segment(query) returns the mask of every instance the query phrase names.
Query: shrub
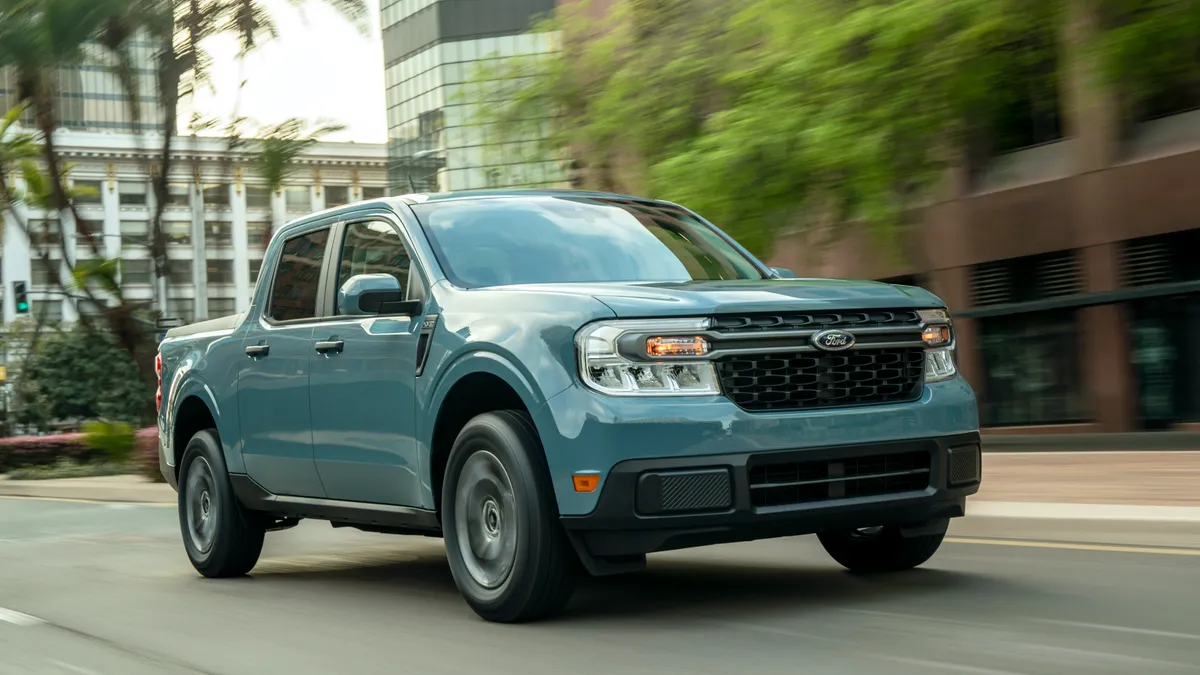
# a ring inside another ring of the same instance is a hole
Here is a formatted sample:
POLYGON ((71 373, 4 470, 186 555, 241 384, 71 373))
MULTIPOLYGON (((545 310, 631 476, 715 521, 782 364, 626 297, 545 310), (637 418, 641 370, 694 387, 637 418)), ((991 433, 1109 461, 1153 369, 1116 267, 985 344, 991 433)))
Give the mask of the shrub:
POLYGON ((24 436, 0 438, 0 472, 23 467, 49 465, 64 459, 68 459, 81 462, 95 460, 103 455, 88 445, 86 434, 80 433, 70 433, 41 436, 24 436))
POLYGON ((134 455, 133 460, 140 475, 157 482, 165 482, 159 467, 159 443, 157 426, 138 430, 135 435, 134 444, 134 455))
POLYGON ((105 456, 110 461, 114 463, 123 463, 128 462, 134 448, 134 434, 132 426, 126 423, 102 421, 97 420, 84 423, 83 428, 89 447, 105 456))

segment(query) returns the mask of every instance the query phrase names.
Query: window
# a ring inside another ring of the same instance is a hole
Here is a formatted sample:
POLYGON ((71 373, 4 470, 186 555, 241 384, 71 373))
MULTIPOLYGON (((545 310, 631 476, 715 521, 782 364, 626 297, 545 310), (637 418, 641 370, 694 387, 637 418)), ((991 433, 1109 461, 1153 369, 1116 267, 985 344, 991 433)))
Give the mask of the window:
POLYGON ((41 258, 36 258, 31 261, 31 279, 33 285, 44 286, 48 286, 55 285, 59 279, 60 269, 59 262, 51 259, 49 268, 41 258))
POLYGON ((178 318, 182 320, 186 323, 192 322, 194 314, 194 300, 190 298, 169 298, 167 305, 167 314, 169 318, 178 318))
POLYGON ((410 256, 399 233, 388 223, 379 221, 353 223, 347 226, 341 257, 338 284, 339 288, 353 276, 364 274, 374 274, 381 273, 390 274, 398 280, 403 290, 407 290, 410 264, 410 256))
POLYGON ((145 206, 147 203, 147 184, 143 182, 121 182, 118 184, 119 196, 119 203, 123 206, 145 206))
POLYGON ((206 245, 213 246, 228 246, 232 244, 232 227, 230 222, 226 221, 210 221, 205 223, 205 239, 206 245))
POLYGON ((382 198, 386 196, 385 188, 381 187, 363 187, 362 189, 363 199, 366 200, 382 198))
POLYGON ((190 245, 192 225, 191 221, 168 221, 163 223, 164 233, 168 244, 183 245, 190 245))
POLYGON ((123 259, 121 262, 121 286, 134 285, 148 285, 152 283, 153 270, 152 267, 152 261, 148 259, 123 259))
POLYGON ((38 219, 28 221, 28 227, 30 231, 32 245, 47 248, 57 249, 60 243, 62 233, 60 224, 57 219, 52 220, 48 219, 38 219))
POLYGON ((289 186, 284 189, 285 202, 287 210, 298 211, 303 211, 308 212, 311 208, 311 198, 310 189, 306 186, 289 186))
POLYGON ((328 186, 325 188, 326 194, 326 206, 329 207, 341 206, 349 203, 349 188, 346 186, 328 186))
POLYGON ((270 189, 263 186, 246 186, 246 204, 248 208, 270 208, 272 202, 270 189))
POLYGON ((191 187, 190 183, 170 183, 167 187, 167 205, 174 207, 186 207, 190 205, 190 193, 191 187))
POLYGON ((230 284, 234 283, 233 274, 232 260, 207 260, 207 280, 209 284, 217 285, 222 284, 230 284))
POLYGON ((44 316, 47 323, 56 323, 62 321, 62 300, 55 298, 42 298, 40 299, 31 299, 30 308, 34 316, 44 316))
POLYGON ((276 269, 267 316, 274 321, 291 321, 315 317, 319 282, 323 257, 328 240, 329 229, 322 229, 294 237, 286 241, 276 269))
POLYGON ((444 270, 456 285, 469 288, 517 284, 585 282, 727 280, 764 278, 754 264, 718 233, 685 210, 661 203, 575 196, 439 201, 414 205, 444 270))
POLYGON ((87 220, 81 220, 76 223, 76 245, 78 254, 90 254, 92 250, 92 245, 89 241, 89 233, 95 245, 103 252, 105 246, 104 241, 103 223, 101 221, 87 220))
POLYGON ((213 318, 231 315, 235 313, 235 300, 232 298, 209 298, 207 302, 208 312, 209 316, 213 318))
POLYGON ((171 260, 169 264, 168 280, 171 285, 184 286, 193 284, 193 272, 191 260, 171 260))
POLYGON ((122 246, 136 246, 134 245, 147 246, 149 243, 149 221, 121 221, 120 226, 122 246))
POLYGON ((260 259, 249 259, 250 284, 257 284, 263 261, 260 259))
POLYGON ((203 187, 203 201, 206 207, 229 207, 229 184, 205 184, 203 187))
POLYGON ((1050 311, 992 317, 980 319, 980 343, 985 379, 980 410, 984 426, 1040 425, 1082 422, 1087 417, 1082 389, 1079 336, 1075 314, 1069 310, 1050 311))
POLYGON ((89 204, 100 204, 103 182, 98 180, 75 180, 73 186, 75 194, 73 198, 74 203, 78 205, 89 204))
POLYGON ((247 223, 247 243, 249 248, 254 249, 265 249, 271 237, 271 223, 263 221, 251 221, 247 223))

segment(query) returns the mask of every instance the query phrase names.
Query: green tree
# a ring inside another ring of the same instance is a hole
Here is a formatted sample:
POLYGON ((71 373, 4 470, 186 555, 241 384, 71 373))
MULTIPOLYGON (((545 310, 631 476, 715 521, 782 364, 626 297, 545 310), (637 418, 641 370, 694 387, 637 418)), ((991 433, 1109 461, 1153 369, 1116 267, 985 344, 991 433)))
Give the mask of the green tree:
MULTIPOLYGON (((561 7, 554 19, 536 28, 560 31, 565 48, 550 58, 514 60, 483 68, 476 78, 481 119, 510 140, 527 137, 531 126, 552 119, 543 152, 577 158, 591 187, 642 193, 688 203, 759 252, 766 255, 779 232, 790 228, 866 226, 890 244, 917 208, 928 203, 947 167, 977 168, 982 160, 1019 144, 1024 131, 1011 126, 1016 114, 1053 124, 1060 108, 1059 77, 1066 0, 852 0, 844 3, 825 0, 617 0, 603 21, 574 4, 561 7)), ((1121 91, 1142 102, 1173 88, 1200 82, 1200 0, 1068 0, 1083 4, 1103 29, 1090 48, 1121 91)))
MULTIPOLYGON (((319 122, 314 126, 303 120, 293 118, 276 125, 262 127, 252 143, 252 161, 254 169, 266 182, 271 192, 279 192, 286 180, 294 172, 296 159, 319 140, 321 136, 343 130, 343 125, 319 122)), ((275 228, 283 224, 276 222, 275 228)))

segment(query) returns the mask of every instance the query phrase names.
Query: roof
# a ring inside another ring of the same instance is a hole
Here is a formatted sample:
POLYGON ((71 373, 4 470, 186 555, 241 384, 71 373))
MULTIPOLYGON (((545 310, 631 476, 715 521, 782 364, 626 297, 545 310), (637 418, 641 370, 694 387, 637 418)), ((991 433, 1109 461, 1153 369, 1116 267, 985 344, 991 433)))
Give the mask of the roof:
POLYGON ((426 193, 399 195, 393 198, 411 204, 435 201, 445 201, 462 199, 485 198, 552 196, 582 197, 644 201, 654 201, 649 198, 608 192, 568 189, 533 188, 500 188, 456 191, 440 193, 426 193))

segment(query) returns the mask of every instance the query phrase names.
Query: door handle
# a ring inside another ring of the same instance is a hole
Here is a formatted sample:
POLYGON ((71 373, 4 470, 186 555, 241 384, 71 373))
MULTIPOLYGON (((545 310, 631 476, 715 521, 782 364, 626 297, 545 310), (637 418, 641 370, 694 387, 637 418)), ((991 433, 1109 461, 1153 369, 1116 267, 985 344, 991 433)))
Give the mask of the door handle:
POLYGON ((342 351, 344 344, 344 340, 330 340, 326 341, 320 341, 315 344, 315 348, 318 353, 326 354, 331 352, 335 353, 339 353, 342 351))
POLYGON ((266 344, 261 344, 257 345, 250 345, 245 348, 246 354, 252 358, 261 357, 266 357, 269 353, 270 347, 266 344))

